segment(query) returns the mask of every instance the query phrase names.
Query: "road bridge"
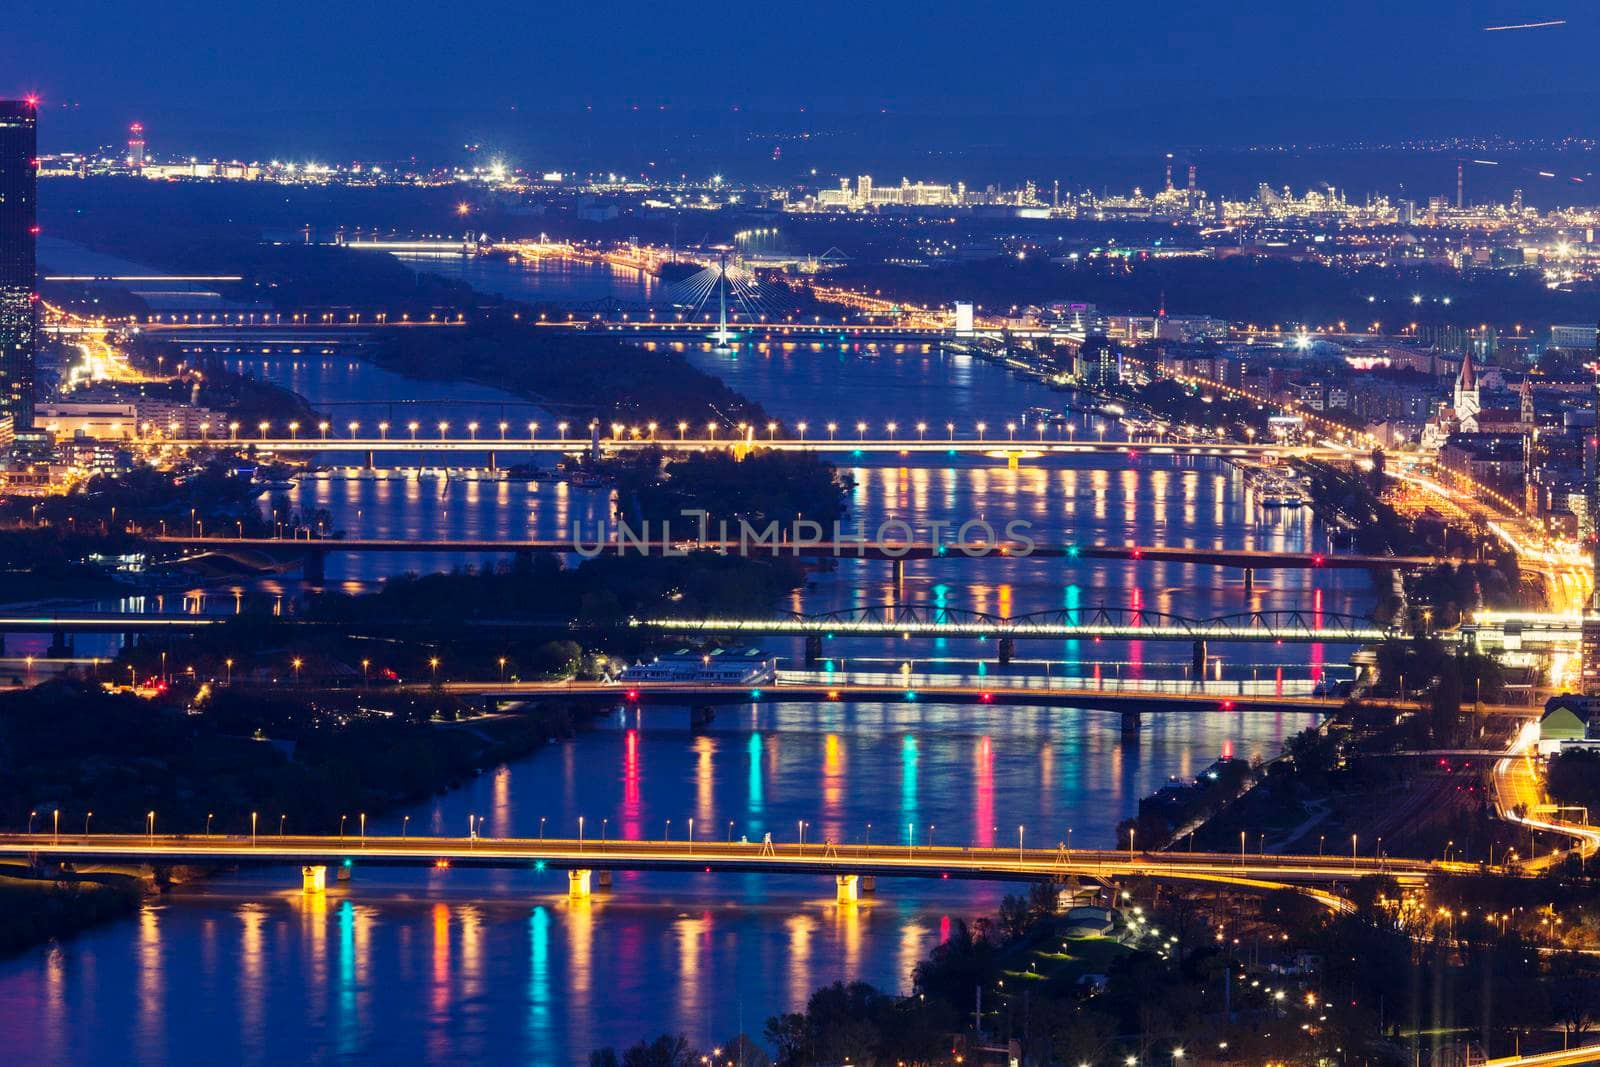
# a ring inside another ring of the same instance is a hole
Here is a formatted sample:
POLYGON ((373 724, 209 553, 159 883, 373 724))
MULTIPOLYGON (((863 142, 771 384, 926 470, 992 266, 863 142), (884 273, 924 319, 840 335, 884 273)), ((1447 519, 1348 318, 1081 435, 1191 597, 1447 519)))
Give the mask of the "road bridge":
MULTIPOLYGON (((1354 616, 1293 610, 1245 612, 1205 619, 1146 610, 1104 607, 1056 610, 1009 616, 915 603, 851 609, 810 615, 786 613, 763 617, 667 616, 630 620, 632 626, 680 634, 699 634, 828 637, 964 638, 986 640, 1106 640, 1362 644, 1402 635, 1354 616)), ((124 612, 74 612, 70 613, 0 615, 0 633, 83 632, 87 633, 190 631, 225 622, 236 616, 191 614, 177 615, 124 612)), ((516 617, 500 619, 472 617, 460 620, 462 625, 488 629, 547 629, 569 624, 565 619, 516 617)), ((371 628, 370 621, 276 615, 272 621, 289 626, 359 629, 371 628)), ((384 626, 427 626, 416 620, 385 620, 384 626)), ((1001 662, 1009 660, 1009 647, 1001 649, 1001 662)))
MULTIPOLYGON (((1350 706, 1349 699, 1262 692, 1229 693, 1201 683, 1185 693, 1155 684, 1143 689, 1127 682, 1087 685, 1036 679, 1024 686, 1015 679, 996 678, 985 684, 917 678, 896 683, 852 681, 842 674, 838 681, 782 680, 767 684, 672 681, 517 682, 469 681, 401 687, 417 692, 434 691, 483 700, 496 706, 517 701, 550 700, 618 706, 690 707, 692 723, 708 722, 714 707, 766 703, 928 703, 1009 707, 1067 707, 1121 712, 1124 729, 1138 728, 1142 713, 1203 712, 1269 712, 1327 716, 1350 706)), ((1540 708, 1522 705, 1476 704, 1462 709, 1468 713, 1530 720, 1539 718, 1540 708)), ((1416 701, 1364 696, 1359 703, 1364 710, 1400 713, 1420 711, 1424 706, 1416 701)))
MULTIPOLYGON (((1080 544, 1030 541, 967 542, 835 540, 741 541, 656 540, 618 536, 613 531, 607 539, 583 543, 583 554, 625 554, 671 556, 699 550, 748 557, 861 559, 896 561, 943 559, 1071 559, 1206 565, 1256 570, 1414 570, 1463 561, 1444 557, 1343 554, 1193 546, 1080 544)), ((308 558, 327 553, 485 554, 578 553, 577 539, 322 538, 308 539, 161 534, 150 540, 188 550, 243 551, 308 558)))
MULTIPOLYGON (((1197 854, 1023 847, 1024 830, 1016 848, 995 848, 875 844, 744 842, 694 840, 692 826, 685 840, 543 839, 351 835, 329 836, 130 834, 0 834, 0 856, 62 864, 222 864, 232 866, 301 866, 303 888, 315 892, 325 888, 327 867, 346 871, 364 866, 481 867, 529 870, 551 868, 569 871, 569 893, 576 898, 591 895, 595 870, 745 872, 832 876, 840 903, 858 900, 865 879, 884 877, 1042 881, 1076 877, 1107 881, 1141 878, 1221 884, 1264 892, 1288 886, 1331 888, 1380 873, 1414 885, 1440 875, 1480 870, 1474 864, 1372 857, 1197 854)), ((1343 907, 1329 894, 1328 907, 1343 907)))
POLYGON ((1349 459, 1355 454, 1349 447, 1332 444, 1291 445, 1218 442, 1141 443, 963 436, 941 439, 930 438, 809 436, 757 438, 751 435, 726 437, 675 437, 642 435, 591 438, 583 436, 451 436, 446 433, 430 436, 351 436, 249 434, 248 428, 235 425, 229 434, 220 425, 216 434, 155 439, 146 443, 186 450, 229 447, 283 455, 356 455, 367 468, 418 455, 451 457, 453 462, 476 456, 478 464, 495 470, 506 455, 588 454, 610 455, 657 450, 667 454, 718 452, 747 453, 758 449, 863 457, 890 456, 905 460, 979 456, 1015 462, 1048 457, 1118 456, 1124 459, 1163 458, 1349 459))

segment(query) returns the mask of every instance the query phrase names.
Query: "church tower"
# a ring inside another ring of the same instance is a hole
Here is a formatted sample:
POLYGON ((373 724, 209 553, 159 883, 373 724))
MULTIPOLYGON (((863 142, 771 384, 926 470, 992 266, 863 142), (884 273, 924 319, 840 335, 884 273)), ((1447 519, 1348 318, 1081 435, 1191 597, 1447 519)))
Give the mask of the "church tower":
POLYGON ((1479 382, 1469 351, 1463 355, 1463 361, 1454 388, 1454 413, 1457 421, 1465 424, 1476 417, 1480 410, 1479 382))

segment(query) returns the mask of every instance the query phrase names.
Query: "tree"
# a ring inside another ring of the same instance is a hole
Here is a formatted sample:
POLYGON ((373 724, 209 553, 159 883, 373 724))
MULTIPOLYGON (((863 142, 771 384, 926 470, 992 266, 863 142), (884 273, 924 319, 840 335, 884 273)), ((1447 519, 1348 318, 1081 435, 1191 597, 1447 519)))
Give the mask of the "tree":
POLYGON ((740 1067, 771 1067, 772 1062, 764 1048, 753 1040, 748 1034, 740 1033, 721 1045, 717 1062, 730 1062, 740 1067))
POLYGON ((1099 1012, 1081 1007, 1068 1021, 1054 1032, 1051 1043, 1051 1049, 1057 1061, 1071 1065, 1102 1062, 1115 1037, 1115 1027, 1112 1020, 1099 1012))
POLYGON ((699 1053, 691 1047, 683 1035, 661 1035, 649 1043, 641 1042, 631 1047, 623 1054, 621 1067, 694 1067, 700 1058, 699 1053))
POLYGON ((764 1028, 764 1037, 776 1050, 776 1067, 797 1067, 806 1062, 807 1036, 806 1016, 802 1013, 785 1013, 768 1019, 764 1028))

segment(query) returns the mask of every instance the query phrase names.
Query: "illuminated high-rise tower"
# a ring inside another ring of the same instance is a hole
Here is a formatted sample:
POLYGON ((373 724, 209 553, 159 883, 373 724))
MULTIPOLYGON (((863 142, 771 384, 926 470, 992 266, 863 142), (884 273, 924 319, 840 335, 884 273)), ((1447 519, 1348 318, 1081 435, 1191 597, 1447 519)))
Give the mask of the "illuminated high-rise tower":
POLYGON ((37 151, 36 128, 37 101, 31 98, 23 100, 0 100, 0 420, 9 419, 14 430, 32 429, 34 401, 34 369, 37 329, 36 318, 38 297, 36 275, 37 211, 37 151))
POLYGON ((142 124, 136 122, 130 125, 127 146, 127 154, 126 161, 129 166, 137 168, 142 167, 146 161, 146 143, 142 124))

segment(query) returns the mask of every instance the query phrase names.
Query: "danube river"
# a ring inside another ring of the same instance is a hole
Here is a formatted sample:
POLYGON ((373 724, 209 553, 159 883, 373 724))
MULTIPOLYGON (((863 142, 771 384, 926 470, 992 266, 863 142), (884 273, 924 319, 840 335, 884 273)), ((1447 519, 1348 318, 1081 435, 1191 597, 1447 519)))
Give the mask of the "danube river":
MULTIPOLYGON (((860 906, 837 906, 826 878, 696 874, 624 875, 590 901, 569 902, 562 872, 370 871, 356 862, 353 879, 320 898, 302 897, 292 868, 227 876, 150 901, 136 917, 0 964, 0 1038, 20 1063, 449 1062, 478 1058, 537 1063, 583 1063, 590 1049, 678 1031, 705 1048, 801 1005, 815 986, 844 978, 905 990, 914 966, 959 920, 993 911, 1007 887, 975 883, 885 880, 860 906)), ((574 835, 580 815, 591 833, 640 838, 695 836, 793 839, 805 821, 807 839, 991 843, 1110 845, 1114 825, 1171 776, 1195 775, 1222 752, 1271 758, 1307 718, 1227 712, 1147 717, 1138 742, 1123 740, 1111 715, 1083 710, 829 704, 725 709, 705 732, 690 733, 686 715, 666 709, 611 713, 528 758, 487 772, 467 787, 371 825, 463 834, 478 815, 488 836, 574 835)), ((851 512, 866 520, 1027 519, 1041 538, 1303 549, 1325 543, 1309 512, 1260 510, 1230 467, 1135 458, 1097 469, 1058 462, 1009 471, 1003 463, 971 459, 931 468, 855 468, 851 512)), ((911 600, 1006 613, 1104 604, 1206 616, 1274 606, 1364 612, 1373 602, 1365 577, 1324 573, 1273 575, 1247 594, 1237 573, 1199 567, 948 560, 910 565, 903 589, 893 587, 885 564, 848 562, 814 576, 787 607, 804 612, 911 600)), ((692 356, 788 420, 1006 420, 1062 397, 948 352, 801 348, 692 356)), ((335 471, 302 480, 287 496, 294 510, 325 510, 350 535, 553 535, 610 511, 606 493, 561 485, 335 471)), ((408 382, 349 358, 249 363, 247 367, 325 402, 375 396, 453 401, 454 419, 479 404, 486 422, 510 399, 481 388, 408 382)), ((1184 677, 1188 645, 1064 643, 1020 649, 1016 673, 1184 677)), ((998 671, 985 648, 874 641, 829 648, 841 670, 998 671)), ((1216 649, 1223 677, 1305 684, 1324 668, 1341 674, 1349 648, 1238 646, 1216 649)), ((421 556, 330 557, 329 580, 363 589, 392 572, 450 565, 421 556)))

